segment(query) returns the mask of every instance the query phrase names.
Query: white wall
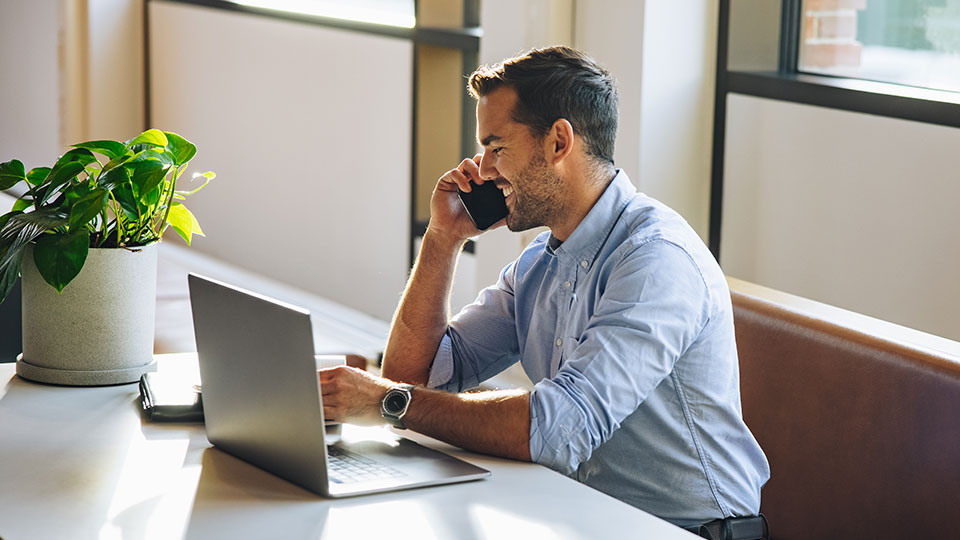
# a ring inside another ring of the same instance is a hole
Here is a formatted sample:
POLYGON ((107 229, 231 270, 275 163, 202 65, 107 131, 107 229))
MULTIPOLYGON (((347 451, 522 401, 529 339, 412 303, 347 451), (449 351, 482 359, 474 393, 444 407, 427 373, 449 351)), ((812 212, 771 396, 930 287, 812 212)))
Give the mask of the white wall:
POLYGON ((708 235, 709 189, 716 42, 717 0, 678 0, 670 2, 625 0, 581 1, 577 3, 575 39, 576 46, 588 52, 617 77, 620 84, 620 122, 615 160, 628 174, 640 190, 677 210, 704 239, 708 235))
POLYGON ((58 25, 58 7, 56 2, 27 0, 1 0, 0 5, 0 74, 0 137, 0 162, 16 159, 21 160, 27 169, 51 165, 61 152, 59 137, 59 88, 57 45, 58 25))
POLYGON ((644 23, 645 11, 648 2, 631 0, 606 0, 598 3, 580 0, 576 6, 575 31, 575 46, 589 54, 614 76, 618 82, 620 116, 614 157, 616 166, 625 170, 635 185, 643 189, 641 158, 641 138, 643 100, 644 68, 643 60, 646 54, 644 42, 647 35, 644 23), (602 4, 603 8, 598 10, 598 4, 602 4))
POLYGON ((648 1, 645 5, 642 58, 640 125, 640 173, 637 184, 641 190, 678 211, 703 238, 707 238, 709 222, 709 200, 716 52, 716 33, 718 4, 716 0, 675 0, 670 2, 648 1))
POLYGON ((89 62, 88 95, 89 103, 87 132, 83 138, 91 140, 102 139, 125 140, 132 138, 147 128, 144 117, 145 108, 143 46, 143 2, 136 0, 87 0, 89 25, 88 38, 89 62))
POLYGON ((143 102, 142 3, 136 0, 89 0, 83 3, 66 0, 53 1, 3 0, 0 4, 0 70, 6 75, 0 78, 0 161, 16 158, 24 162, 27 168, 51 165, 69 144, 92 139, 128 139, 143 130, 143 102))
POLYGON ((316 293, 382 319, 390 319, 402 290, 408 266, 411 129, 412 46, 408 41, 186 5, 152 1, 150 5, 151 89, 153 125, 181 133, 200 148, 190 170, 215 170, 217 179, 188 202, 208 237, 195 240, 195 249, 316 293))
POLYGON ((960 339, 960 174, 955 153, 960 146, 960 129, 732 94, 728 99, 725 183, 721 251, 721 263, 729 275, 953 339, 960 339))

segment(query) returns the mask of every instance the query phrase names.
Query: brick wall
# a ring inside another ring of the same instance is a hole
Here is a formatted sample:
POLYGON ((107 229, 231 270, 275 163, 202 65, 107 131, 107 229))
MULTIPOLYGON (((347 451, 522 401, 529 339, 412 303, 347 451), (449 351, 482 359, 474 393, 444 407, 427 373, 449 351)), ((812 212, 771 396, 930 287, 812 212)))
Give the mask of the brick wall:
POLYGON ((800 62, 802 67, 828 68, 833 67, 859 67, 862 44, 856 40, 857 30, 857 11, 866 9, 867 0, 806 0, 804 4, 803 21, 803 40, 800 53, 800 62))

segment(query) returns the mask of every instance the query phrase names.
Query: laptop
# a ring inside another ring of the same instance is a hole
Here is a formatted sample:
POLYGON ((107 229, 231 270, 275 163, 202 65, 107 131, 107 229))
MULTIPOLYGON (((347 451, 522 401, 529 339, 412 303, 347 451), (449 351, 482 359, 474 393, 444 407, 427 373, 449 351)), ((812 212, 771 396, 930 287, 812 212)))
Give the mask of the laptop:
POLYGON ((342 497, 475 480, 490 476, 489 471, 376 427, 376 437, 353 439, 331 436, 331 428, 324 423, 310 315, 308 310, 191 273, 188 278, 201 378, 207 439, 217 448, 313 492, 328 497, 342 497))

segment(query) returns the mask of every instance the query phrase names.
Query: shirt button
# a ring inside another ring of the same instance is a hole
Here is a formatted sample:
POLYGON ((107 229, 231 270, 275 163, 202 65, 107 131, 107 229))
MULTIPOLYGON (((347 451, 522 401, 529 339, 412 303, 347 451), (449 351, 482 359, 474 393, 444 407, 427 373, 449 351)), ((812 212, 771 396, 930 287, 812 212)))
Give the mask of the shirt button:
POLYGON ((556 345, 557 347, 561 347, 563 343, 563 340, 560 338, 559 337, 556 341, 556 345))
POLYGON ((564 287, 569 288, 570 288, 572 284, 571 283, 570 281, 566 281, 564 284, 564 287))
POLYGON ((581 261, 581 265, 583 268, 587 268, 589 264, 587 260, 585 259, 581 261))

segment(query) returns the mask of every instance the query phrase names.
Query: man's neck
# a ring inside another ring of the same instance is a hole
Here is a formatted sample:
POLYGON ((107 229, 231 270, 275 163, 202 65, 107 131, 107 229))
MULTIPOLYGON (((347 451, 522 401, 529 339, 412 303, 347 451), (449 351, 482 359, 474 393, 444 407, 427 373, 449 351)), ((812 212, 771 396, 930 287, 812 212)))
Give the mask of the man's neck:
POLYGON ((612 164, 604 167, 599 167, 568 183, 571 191, 571 198, 567 210, 564 214, 562 222, 550 226, 551 232, 560 242, 565 242, 587 215, 603 194, 616 175, 616 171, 612 164))

